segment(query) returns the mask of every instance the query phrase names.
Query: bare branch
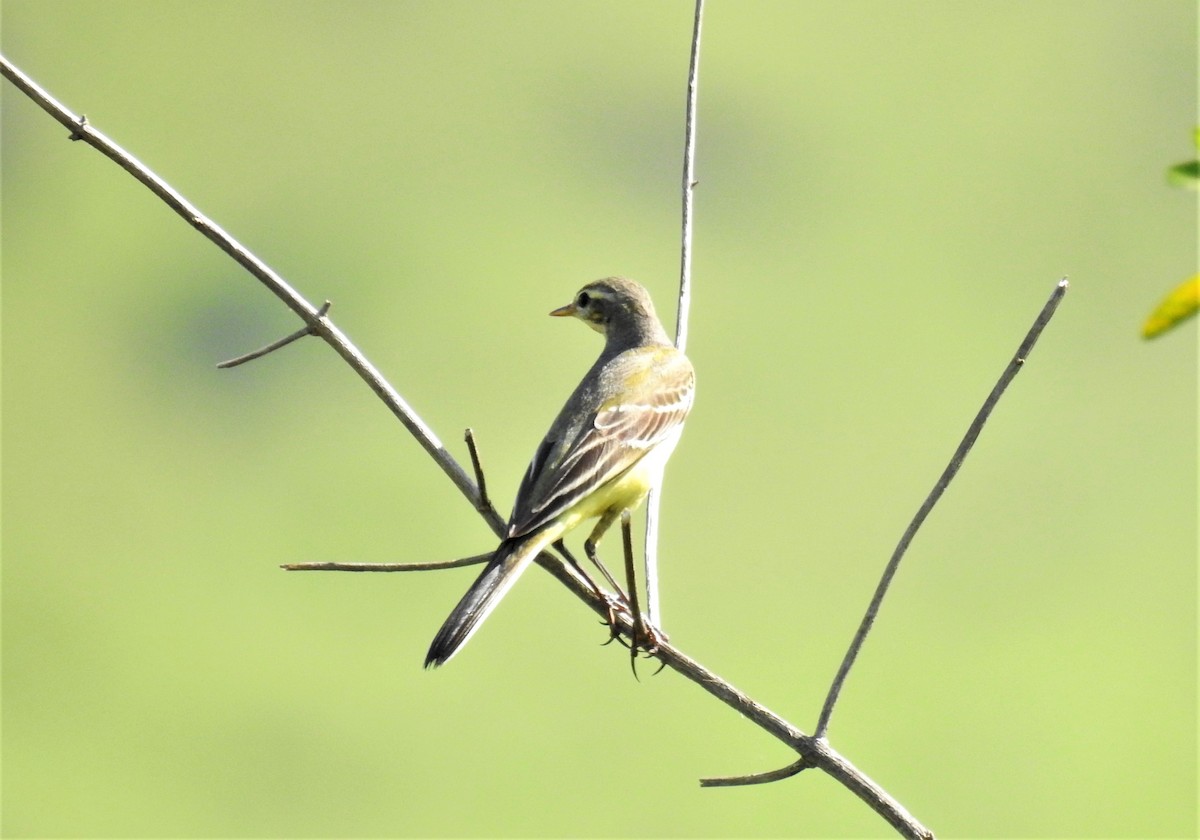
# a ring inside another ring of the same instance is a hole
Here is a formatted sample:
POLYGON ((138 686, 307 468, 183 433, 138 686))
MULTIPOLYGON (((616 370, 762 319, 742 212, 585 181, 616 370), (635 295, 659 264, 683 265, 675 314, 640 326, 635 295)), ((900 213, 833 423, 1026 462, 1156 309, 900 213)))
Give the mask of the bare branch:
MULTIPOLYGON (((808 735, 675 647, 664 640, 653 655, 677 673, 692 682, 801 755, 802 760, 830 775, 877 813, 902 836, 908 838, 931 838, 935 836, 881 787, 830 746, 827 741, 808 735)), ((579 576, 565 563, 556 561, 544 552, 537 561, 602 618, 611 617, 609 605, 579 576)), ((615 615, 615 629, 632 643, 633 637, 632 617, 622 612, 615 615)))
POLYGON ((467 445, 476 480, 478 491, 477 509, 483 514, 492 504, 488 497, 485 477, 474 434, 472 428, 467 428, 464 433, 464 438, 467 445))
MULTIPOLYGON (((693 194, 697 182, 695 176, 695 151, 699 61, 704 0, 696 0, 690 54, 685 112, 685 142, 683 158, 680 274, 675 343, 679 350, 686 352, 691 296, 691 277, 693 225, 693 194)), ((661 488, 652 488, 646 500, 646 527, 643 551, 646 586, 647 609, 651 626, 663 627, 659 582, 657 550, 661 501, 661 488)))
POLYGON ((414 563, 362 563, 314 562, 283 564, 279 568, 288 571, 327 571, 350 572, 401 572, 428 571, 463 567, 480 564, 488 561, 492 556, 492 552, 446 561, 418 562, 414 563))
POLYGON ((815 766, 806 758, 802 758, 785 767, 760 773, 740 776, 726 777, 714 777, 701 780, 701 787, 718 787, 745 786, 779 781, 797 775, 804 770, 809 769, 815 766))
MULTIPOLYGON (((316 334, 312 326, 306 326, 259 349, 217 364, 217 368, 222 369, 232 368, 261 357, 285 346, 305 336, 316 334)), ((326 300, 322 307, 317 312, 317 316, 322 319, 328 312, 332 305, 332 301, 326 300)))
POLYGON ((1003 393, 1024 363, 1041 333, 1052 317, 1069 286, 1067 279, 1063 278, 1057 285, 971 424, 948 464, 903 534, 884 571, 880 581, 832 683, 824 703, 814 736, 822 739, 827 733, 831 716, 847 676, 871 628, 899 564, 914 536, 957 473, 1003 393))
POLYGON ((693 208, 694 190, 697 183, 695 173, 696 117, 699 61, 704 0, 696 0, 687 87, 687 102, 685 114, 685 147, 683 164, 682 197, 681 269, 675 343, 679 350, 686 351, 691 298, 691 275, 693 226, 693 208))

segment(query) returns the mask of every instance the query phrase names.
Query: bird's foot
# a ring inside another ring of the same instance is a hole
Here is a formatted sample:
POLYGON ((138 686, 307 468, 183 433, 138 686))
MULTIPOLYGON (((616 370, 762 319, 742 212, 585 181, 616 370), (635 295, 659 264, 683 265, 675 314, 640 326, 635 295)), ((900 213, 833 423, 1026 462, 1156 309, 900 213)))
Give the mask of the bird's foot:
MULTIPOLYGON (((646 621, 644 617, 639 613, 632 622, 631 642, 629 646, 631 658, 631 666, 636 680, 637 677, 636 663, 639 653, 644 653, 646 657, 653 658, 659 651, 661 646, 668 641, 668 637, 663 631, 646 621)), ((667 665, 664 659, 654 674, 658 674, 667 665)))
POLYGON ((603 623, 609 628, 610 636, 602 645, 606 645, 615 640, 622 645, 628 647, 627 643, 621 638, 620 631, 621 618, 625 617, 629 621, 630 611, 628 605, 622 597, 605 591, 602 595, 606 604, 607 613, 603 623))

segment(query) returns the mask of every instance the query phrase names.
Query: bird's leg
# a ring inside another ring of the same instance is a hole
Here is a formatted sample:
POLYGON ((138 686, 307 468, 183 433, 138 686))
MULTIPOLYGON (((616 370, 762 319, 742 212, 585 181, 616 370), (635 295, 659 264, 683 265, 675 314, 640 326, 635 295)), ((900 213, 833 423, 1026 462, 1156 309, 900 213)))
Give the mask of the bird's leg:
POLYGON ((584 580, 592 589, 596 596, 607 600, 607 594, 583 568, 566 546, 564 541, 561 539, 553 542, 553 547, 565 558, 568 563, 584 580))
POLYGON ((606 582, 612 587, 622 604, 622 605, 628 605, 628 598, 626 594, 611 574, 601 562, 596 551, 598 541, 592 538, 596 535, 595 534, 585 542, 584 547, 588 557, 601 572, 605 578, 606 582))
MULTIPOLYGON (((632 618, 634 614, 629 598, 613 576, 599 559, 597 548, 600 540, 616 519, 618 515, 618 511, 607 511, 599 520, 584 544, 585 552, 594 565, 598 568, 615 592, 618 600, 617 609, 627 611, 632 618)), ((620 640, 616 620, 610 620, 609 624, 611 635, 610 641, 614 639, 620 640)), ((615 615, 610 602, 610 619, 616 619, 615 615)))
MULTIPOLYGON (((644 650, 648 656, 653 656, 667 639, 666 635, 646 621, 640 610, 637 597, 635 564, 633 558, 631 516, 629 509, 621 512, 624 555, 626 572, 630 595, 630 610, 632 619, 631 642, 630 646, 632 667, 636 678, 636 660, 639 650, 644 650)), ((658 670, 666 666, 664 661, 658 670)))
MULTIPOLYGON (((617 613, 625 607, 624 595, 603 566, 597 564, 609 582, 619 594, 614 595, 604 591, 585 571, 567 547, 562 539, 556 541, 553 545, 574 569, 590 586, 597 597, 604 601, 607 607, 607 613, 606 622, 611 630, 617 626, 617 613)), ((614 630, 610 639, 618 637, 614 630)))

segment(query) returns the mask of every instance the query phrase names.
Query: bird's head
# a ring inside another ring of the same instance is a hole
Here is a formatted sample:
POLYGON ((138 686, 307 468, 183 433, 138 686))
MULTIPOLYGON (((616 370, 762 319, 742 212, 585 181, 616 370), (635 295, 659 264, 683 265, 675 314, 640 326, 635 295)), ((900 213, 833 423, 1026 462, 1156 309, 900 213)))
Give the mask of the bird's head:
POLYGON ((615 339, 621 343, 631 345, 668 343, 648 292, 639 284, 626 278, 610 277, 589 283, 577 292, 572 302, 550 312, 552 316, 573 316, 607 337, 611 342, 615 339))

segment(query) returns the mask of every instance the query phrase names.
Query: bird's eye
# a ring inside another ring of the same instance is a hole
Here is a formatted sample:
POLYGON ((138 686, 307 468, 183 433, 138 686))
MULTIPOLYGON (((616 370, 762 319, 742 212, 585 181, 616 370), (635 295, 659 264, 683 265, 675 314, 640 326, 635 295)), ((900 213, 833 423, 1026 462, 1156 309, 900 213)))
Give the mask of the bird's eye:
POLYGON ((577 297, 576 304, 578 308, 586 308, 589 304, 591 298, 587 292, 580 292, 577 297))

